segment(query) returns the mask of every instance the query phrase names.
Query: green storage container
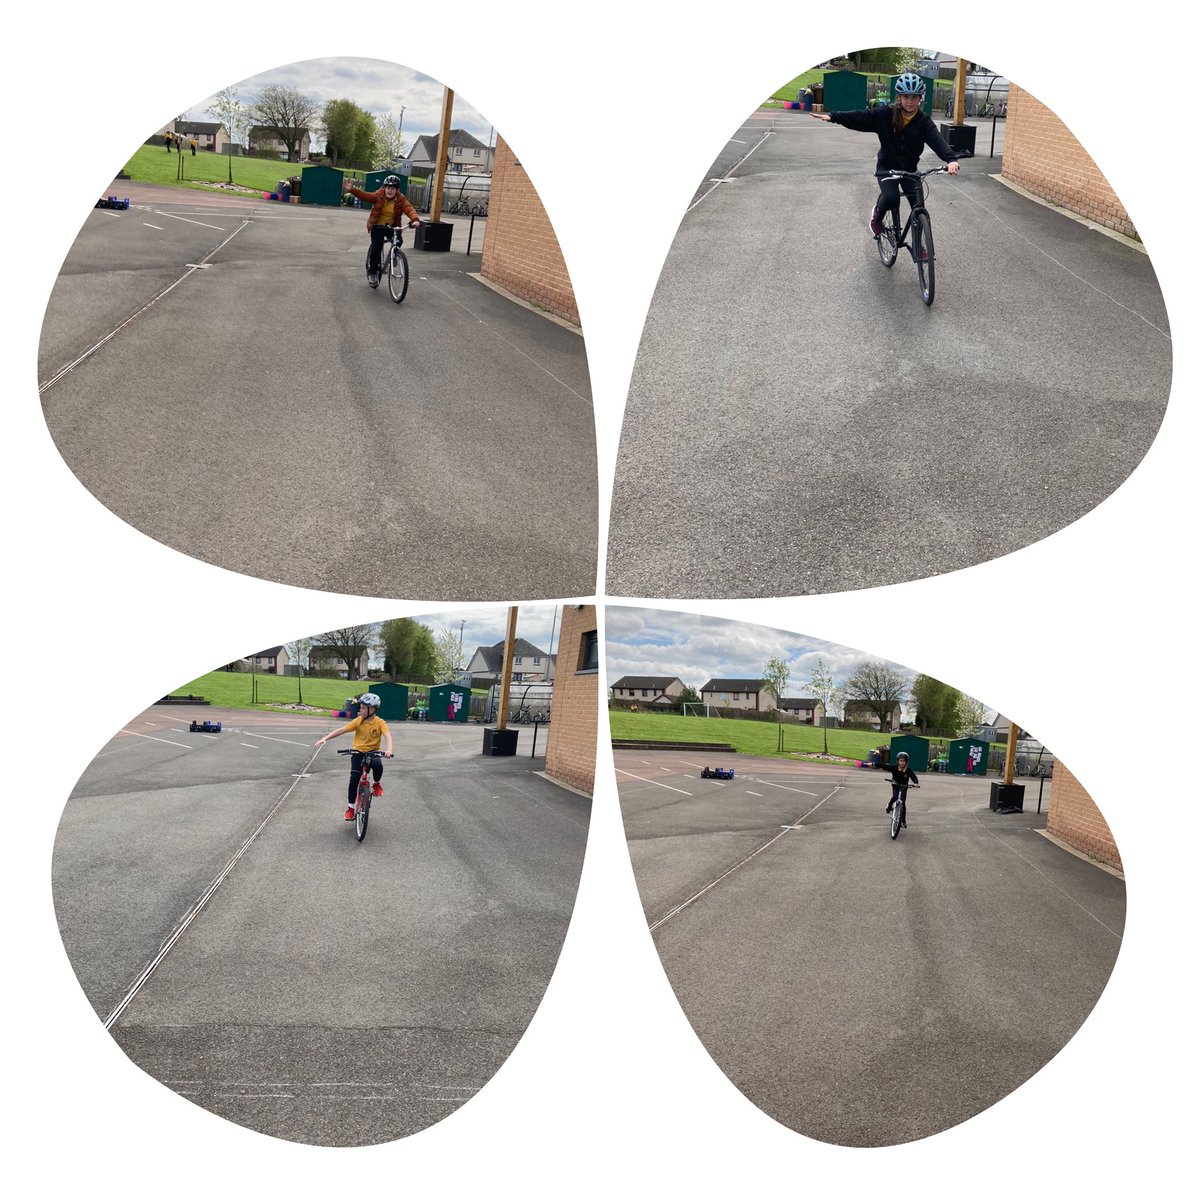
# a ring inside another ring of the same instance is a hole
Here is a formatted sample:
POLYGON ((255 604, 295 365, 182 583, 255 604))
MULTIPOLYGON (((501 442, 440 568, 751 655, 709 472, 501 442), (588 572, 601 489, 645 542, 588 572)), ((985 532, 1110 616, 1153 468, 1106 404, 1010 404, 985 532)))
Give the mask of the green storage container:
POLYGON ((890 762, 894 764, 898 754, 902 751, 907 752, 911 769, 919 774, 927 770, 929 762, 929 749, 930 743, 928 739, 914 735, 906 734, 893 737, 890 743, 890 762))
POLYGON ((408 719, 408 686, 389 682, 382 682, 372 685, 370 690, 374 691, 380 698, 379 716, 386 721, 400 721, 408 719))
POLYGON ((976 738, 961 738, 950 741, 948 749, 948 773, 952 774, 985 776, 987 770, 990 747, 987 742, 976 738))
POLYGON ((841 111, 864 110, 867 106, 867 78, 865 74, 842 70, 825 73, 823 81, 823 106, 825 111, 841 111))
POLYGON ((470 701, 470 688, 455 683, 429 687, 428 692, 428 720, 433 721, 466 723, 469 717, 470 701))
POLYGON ((301 182, 300 197, 302 204, 313 204, 333 206, 340 206, 342 202, 342 185, 344 174, 341 170, 323 165, 305 166, 301 172, 301 182))

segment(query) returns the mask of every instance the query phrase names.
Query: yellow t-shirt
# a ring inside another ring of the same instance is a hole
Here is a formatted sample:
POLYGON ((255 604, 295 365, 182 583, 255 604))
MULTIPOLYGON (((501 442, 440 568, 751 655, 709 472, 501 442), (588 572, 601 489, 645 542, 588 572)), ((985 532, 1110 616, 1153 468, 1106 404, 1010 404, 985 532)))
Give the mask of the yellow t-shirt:
POLYGON ((385 199, 379 215, 377 219, 377 223, 387 225, 392 225, 396 223, 396 217, 398 214, 398 203, 394 200, 389 201, 385 199))
POLYGON ((900 115, 901 128, 906 127, 915 117, 919 109, 915 109, 910 113, 906 113, 901 108, 900 115))
POLYGON ((347 730, 354 729, 352 748, 357 751, 377 751, 381 747, 383 735, 388 733, 388 726, 377 714, 370 718, 359 717, 348 723, 347 730))

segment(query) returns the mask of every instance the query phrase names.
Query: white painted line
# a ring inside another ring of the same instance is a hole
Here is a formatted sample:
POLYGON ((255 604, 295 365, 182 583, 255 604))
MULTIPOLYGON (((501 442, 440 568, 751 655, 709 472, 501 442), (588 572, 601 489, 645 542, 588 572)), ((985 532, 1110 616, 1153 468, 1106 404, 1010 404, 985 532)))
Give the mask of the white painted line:
MULTIPOLYGON (((165 288, 123 322, 71 362, 62 368, 37 389, 41 395, 133 322, 190 275, 195 268, 189 267, 180 278, 165 288)), ((212 257, 240 232, 250 224, 245 220, 242 225, 225 239, 206 256, 203 261, 212 257)))
POLYGON ((221 227, 183 217, 176 214, 162 212, 158 210, 152 210, 157 216, 173 219, 177 219, 185 222, 199 225, 222 232, 225 232, 225 227, 221 227))
POLYGON ((207 263, 187 263, 186 266, 199 270, 210 269, 208 268, 212 265, 207 263))
POLYGON ((177 743, 168 739, 158 738, 131 730, 123 729, 120 732, 136 737, 140 737, 185 749, 191 749, 191 745, 177 743))
POLYGON ((268 735, 256 734, 250 734, 244 730, 230 731, 241 733, 246 736, 258 736, 262 740, 268 740, 301 747, 306 749, 311 748, 311 742, 301 742, 293 741, 288 739, 272 737, 268 735))
MULTIPOLYGON (((218 888, 289 796, 296 785, 295 781, 283 794, 253 833, 247 839, 184 917, 153 958, 134 982, 120 1002, 107 1019, 104 1026, 106 1030, 110 1029, 157 967, 207 904, 218 888)), ((306 766, 310 766, 316 755, 315 751, 306 766)))
POLYGON ((688 796, 692 796, 692 793, 655 781, 648 780, 618 768, 616 773, 625 775, 643 782, 651 783, 655 786, 663 787, 668 789, 688 796))
POLYGON ((812 797, 814 797, 816 794, 798 788, 790 787, 786 785, 776 783, 766 780, 756 780, 761 786, 772 786, 812 797))
POLYGON ((161 227, 147 222, 142 222, 145 226, 161 231, 163 231, 165 227, 161 227))
POLYGON ((747 794, 750 795, 755 796, 759 798, 763 798, 763 794, 757 793, 748 790, 747 794))
POLYGON ((247 743, 238 743, 241 745, 248 748, 252 748, 256 749, 259 748, 258 746, 253 744, 247 743))
POLYGON ((702 767, 702 764, 694 763, 683 760, 677 760, 690 767, 697 768, 702 767))
POLYGON ((714 181, 713 186, 704 193, 690 206, 685 211, 685 216, 701 203, 716 187, 718 183, 730 180, 734 171, 743 163, 773 134, 774 130, 772 129, 764 132, 759 141, 736 163, 728 169, 726 177, 721 180, 714 181))

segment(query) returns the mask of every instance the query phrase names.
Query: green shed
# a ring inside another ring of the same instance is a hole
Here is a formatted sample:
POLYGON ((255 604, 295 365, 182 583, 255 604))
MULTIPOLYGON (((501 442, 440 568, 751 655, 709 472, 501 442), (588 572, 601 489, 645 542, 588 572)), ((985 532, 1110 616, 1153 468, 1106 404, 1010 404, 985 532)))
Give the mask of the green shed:
POLYGON ((867 106, 867 75, 845 70, 825 72, 823 82, 823 106, 825 111, 864 110, 867 106))
MULTIPOLYGON (((927 78, 925 82, 926 86, 921 107, 926 114, 932 114, 934 88, 932 80, 927 78)), ((896 85, 899 75, 894 75, 889 78, 889 103, 895 104, 896 90, 896 85)))
POLYGON ((402 175, 391 169, 387 169, 365 173, 363 190, 373 192, 382 188, 384 179, 394 174, 400 179, 400 193, 407 196, 409 180, 407 176, 402 175))
POLYGON ((332 206, 340 206, 342 202, 342 185, 344 173, 340 170, 324 165, 305 166, 301 172, 300 200, 304 204, 316 204, 332 206))
POLYGON ((444 722, 451 721, 466 723, 468 719, 470 706, 470 688, 455 683, 429 687, 428 692, 428 720, 444 722))
POLYGON ((890 760, 894 765, 898 754, 902 751, 908 754, 910 768, 919 773, 928 770, 930 743, 928 739, 910 734, 893 736, 890 743, 890 760))
POLYGON ((990 745, 981 739, 973 738, 961 738, 950 741, 948 751, 948 761, 947 769, 950 774, 985 776, 987 770, 990 745))
POLYGON ((401 721, 407 719, 408 711, 408 694, 409 690, 407 686, 389 682, 381 682, 373 685, 371 689, 380 697, 381 703, 378 715, 386 721, 401 721))

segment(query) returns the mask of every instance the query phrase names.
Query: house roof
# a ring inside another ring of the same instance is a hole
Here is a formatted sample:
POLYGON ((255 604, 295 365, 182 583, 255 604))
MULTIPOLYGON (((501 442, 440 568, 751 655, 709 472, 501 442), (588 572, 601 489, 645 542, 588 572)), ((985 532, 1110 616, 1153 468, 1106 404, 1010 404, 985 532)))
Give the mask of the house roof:
MULTIPOLYGON (((253 125, 249 127, 248 134, 253 135, 261 134, 277 137, 277 132, 273 126, 257 125, 253 125)), ((311 131, 306 127, 296 128, 290 127, 285 131, 292 137, 307 136, 311 131)))
MULTIPOLYGON (((499 673, 502 669, 505 642, 503 640, 490 647, 478 646, 474 655, 482 655, 488 672, 493 673, 499 673)), ((550 658, 545 652, 522 638, 516 638, 514 644, 514 656, 524 656, 550 658)))
POLYGON ((814 708, 821 702, 815 698, 799 698, 787 697, 780 700, 779 707, 784 708, 792 707, 805 708, 814 708))
POLYGON ((673 682, 683 683, 676 677, 642 676, 624 676, 613 685, 614 688, 628 688, 666 690, 673 682))
POLYGON ((214 134, 219 130, 224 128, 223 123, 215 122, 181 122, 176 125, 177 132, 191 134, 214 134))
MULTIPOLYGON (((338 649, 331 646, 312 646, 309 652, 310 660, 313 656, 320 657, 335 657, 341 660, 341 655, 338 649)), ((360 651, 359 658, 368 654, 368 648, 364 646, 360 651)))
MULTIPOLYGON (((438 146, 440 134, 419 135, 414 144, 410 157, 415 158, 436 160, 438 146), (424 153, 418 153, 419 148, 424 153)), ((449 144, 453 147, 462 147, 468 149, 486 149, 485 144, 465 130, 459 129, 451 129, 449 136, 449 144)))
POLYGON ((279 645, 257 652, 249 657, 277 657, 283 649, 283 645, 279 645))
POLYGON ((761 679, 712 679, 702 686, 701 691, 740 691, 757 692, 762 690, 765 680, 761 679))
MULTIPOLYGON (((874 712, 874 702, 860 699, 852 699, 845 702, 845 708, 864 708, 874 712)), ((897 700, 892 702, 891 708, 901 708, 901 702, 897 700)))

